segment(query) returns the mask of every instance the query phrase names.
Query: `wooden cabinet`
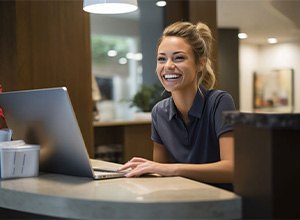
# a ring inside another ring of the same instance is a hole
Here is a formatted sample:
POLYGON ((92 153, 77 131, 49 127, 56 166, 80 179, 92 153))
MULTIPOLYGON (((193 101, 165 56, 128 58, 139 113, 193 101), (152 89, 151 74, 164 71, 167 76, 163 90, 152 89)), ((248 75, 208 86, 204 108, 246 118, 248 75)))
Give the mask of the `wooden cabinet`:
POLYGON ((121 121, 98 122, 94 122, 94 132, 95 154, 95 158, 97 158, 97 148, 98 150, 102 147, 112 148, 116 148, 121 150, 121 159, 115 162, 125 162, 129 160, 133 157, 141 157, 149 159, 152 159, 152 146, 153 144, 151 138, 151 120, 123 120, 121 121))

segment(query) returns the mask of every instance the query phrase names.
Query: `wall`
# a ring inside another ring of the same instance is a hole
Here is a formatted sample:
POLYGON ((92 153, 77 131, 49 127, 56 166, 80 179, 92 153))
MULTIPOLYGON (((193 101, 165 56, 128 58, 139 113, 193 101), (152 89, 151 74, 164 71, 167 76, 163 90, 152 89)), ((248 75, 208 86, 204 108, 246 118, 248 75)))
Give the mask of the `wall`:
POLYGON ((241 43, 240 48, 240 86, 240 111, 252 111, 253 87, 252 89, 253 81, 253 71, 262 72, 266 72, 272 69, 285 68, 294 68, 294 94, 295 112, 300 112, 300 62, 299 64, 300 56, 300 41, 296 41, 294 42, 263 46, 259 46, 241 43))
POLYGON ((143 56, 142 65, 143 69, 142 73, 143 79, 143 84, 149 85, 154 84, 159 84, 159 81, 156 75, 156 47, 158 38, 161 36, 164 27, 163 24, 163 8, 157 7, 155 4, 156 0, 145 0, 139 1, 140 15, 140 20, 139 25, 140 31, 141 49, 143 56))
POLYGON ((219 79, 218 88, 219 88, 228 92, 231 94, 234 100, 236 108, 239 109, 239 63, 238 65, 239 57, 239 42, 237 37, 238 33, 238 29, 218 29, 218 35, 219 39, 218 46, 218 73, 219 79))
POLYGON ((112 15, 94 14, 89 14, 90 18, 91 35, 92 34, 107 35, 128 36, 137 38, 139 35, 138 25, 139 21, 138 20, 139 14, 137 11, 134 18, 130 18, 129 15, 126 17, 122 17, 123 14, 112 15))
POLYGON ((82 10, 82 1, 21 1, 14 0, 10 1, 0 1, 0 82, 6 91, 52 87, 67 86, 77 119, 90 155, 93 155, 92 105, 91 90, 91 69, 90 46, 89 19, 88 15, 82 10))

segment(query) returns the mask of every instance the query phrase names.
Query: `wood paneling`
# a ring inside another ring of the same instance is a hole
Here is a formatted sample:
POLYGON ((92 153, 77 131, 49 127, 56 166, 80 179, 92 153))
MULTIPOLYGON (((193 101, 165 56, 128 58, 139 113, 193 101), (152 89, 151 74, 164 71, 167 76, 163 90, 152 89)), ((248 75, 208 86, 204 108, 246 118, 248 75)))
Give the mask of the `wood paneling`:
POLYGON ((218 47, 218 62, 220 71, 219 76, 219 88, 228 92, 232 95, 235 103, 236 109, 239 109, 239 48, 238 29, 232 29, 219 29, 218 32, 219 39, 220 39, 218 47))
POLYGON ((167 26, 175 22, 180 21, 189 21, 189 1, 185 0, 169 0, 167 1, 167 5, 165 8, 164 25, 167 26))
POLYGON ((105 122, 100 122, 97 126, 96 124, 94 128, 95 136, 95 143, 96 147, 101 145, 105 145, 109 146, 111 145, 118 144, 122 146, 123 150, 122 154, 123 162, 126 162, 134 157, 142 157, 148 159, 153 159, 153 143, 151 139, 151 123, 149 122, 141 123, 137 120, 136 123, 133 121, 126 123, 121 123, 118 125, 106 125, 105 122))
POLYGON ((75 112, 79 124, 90 155, 92 156, 94 151, 93 144, 92 109, 91 86, 91 66, 89 16, 82 9, 82 1, 0 1, 1 32, 0 43, 0 72, 1 76, 0 81, 5 91, 51 87, 66 86, 68 89, 75 112))
POLYGON ((134 157, 142 157, 151 160, 153 159, 153 143, 151 139, 151 124, 146 124, 144 125, 132 125, 124 127, 124 155, 125 161, 127 161, 134 157))
POLYGON ((196 24, 199 21, 204 23, 208 25, 211 30, 214 40, 213 39, 212 54, 212 61, 211 59, 213 69, 215 72, 217 80, 217 88, 218 86, 219 77, 218 74, 218 52, 217 54, 218 46, 218 41, 217 20, 217 11, 216 0, 197 1, 191 0, 190 0, 189 9, 189 17, 191 22, 196 24))

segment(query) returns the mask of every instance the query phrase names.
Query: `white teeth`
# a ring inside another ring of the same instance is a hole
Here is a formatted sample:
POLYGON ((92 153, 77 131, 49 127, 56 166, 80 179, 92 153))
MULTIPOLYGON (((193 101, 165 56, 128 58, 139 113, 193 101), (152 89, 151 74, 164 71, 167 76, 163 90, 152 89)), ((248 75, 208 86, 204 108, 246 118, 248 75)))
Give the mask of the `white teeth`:
POLYGON ((164 78, 167 79, 174 79, 179 78, 179 75, 173 74, 168 74, 164 75, 164 78))

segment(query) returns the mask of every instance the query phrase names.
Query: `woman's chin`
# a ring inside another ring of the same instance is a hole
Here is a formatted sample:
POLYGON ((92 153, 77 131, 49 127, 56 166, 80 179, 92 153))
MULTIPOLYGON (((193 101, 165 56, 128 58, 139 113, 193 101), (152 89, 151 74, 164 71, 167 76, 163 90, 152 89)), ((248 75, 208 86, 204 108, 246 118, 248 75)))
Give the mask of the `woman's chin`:
POLYGON ((177 89, 178 88, 178 84, 167 82, 169 83, 163 83, 163 85, 164 89, 168 92, 171 92, 177 89))

